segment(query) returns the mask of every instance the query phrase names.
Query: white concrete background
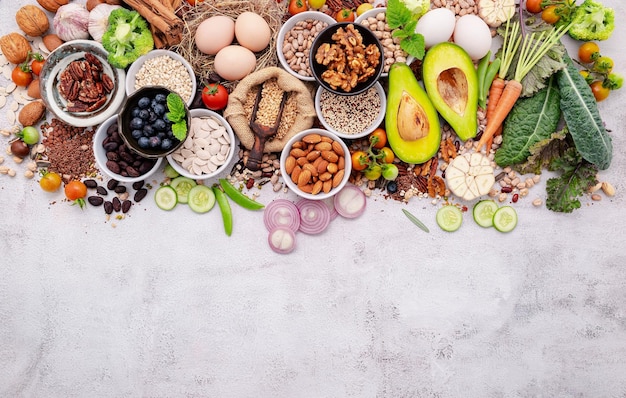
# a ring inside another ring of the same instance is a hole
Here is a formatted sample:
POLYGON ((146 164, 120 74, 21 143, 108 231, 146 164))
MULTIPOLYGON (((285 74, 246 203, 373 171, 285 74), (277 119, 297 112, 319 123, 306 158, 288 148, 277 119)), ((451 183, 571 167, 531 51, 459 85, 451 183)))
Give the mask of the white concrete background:
MULTIPOLYGON (((369 200, 366 214, 353 221, 336 220, 322 236, 298 235, 298 249, 290 255, 277 256, 268 247, 261 215, 233 206, 235 227, 232 238, 224 237, 218 209, 200 217, 181 205, 170 213, 157 210, 150 197, 132 209, 126 220, 106 223, 102 210, 89 207, 83 211, 62 200, 62 194, 44 194, 34 179, 0 177, 0 397, 392 397, 626 397, 626 242, 624 105, 626 89, 620 90, 599 106, 614 141, 614 158, 610 169, 599 175, 617 187, 617 196, 594 203, 584 197, 582 209, 568 215, 531 207, 531 199, 545 196, 544 184, 531 190, 531 196, 516 205, 520 221, 517 230, 506 235, 477 227, 466 213, 464 227, 452 235, 438 230, 434 220, 436 208, 427 201, 413 200, 407 207, 431 228, 429 235, 414 227, 399 210, 404 206, 377 195, 369 200)), ((626 74, 623 44, 626 34, 624 24, 618 21, 615 35, 602 45, 603 52, 615 58, 617 71, 626 74)), ((1 33, 17 29, 12 16, 19 6, 36 1, 0 0, 1 33)), ((626 7, 621 0, 603 0, 616 9, 618 20, 626 15, 626 7)), ((262 202, 285 196, 264 192, 262 202)), ((6 125, 5 112, 0 112, 0 125, 6 125)))

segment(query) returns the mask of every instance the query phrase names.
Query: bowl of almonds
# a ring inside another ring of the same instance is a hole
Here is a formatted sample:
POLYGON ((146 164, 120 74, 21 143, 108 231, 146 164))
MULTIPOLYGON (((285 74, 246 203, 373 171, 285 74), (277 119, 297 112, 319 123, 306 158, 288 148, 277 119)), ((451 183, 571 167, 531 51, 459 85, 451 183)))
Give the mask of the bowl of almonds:
POLYGON ((208 109, 199 108, 190 110, 191 122, 187 137, 182 146, 167 156, 168 163, 181 175, 196 180, 204 180, 217 176, 228 168, 236 150, 235 136, 230 124, 219 114, 208 109))
POLYGON ((298 133, 289 140, 281 152, 280 163, 281 173, 288 188, 301 197, 316 200, 326 199, 333 196, 345 186, 350 176, 352 166, 347 145, 335 134, 323 129, 313 128, 298 133))

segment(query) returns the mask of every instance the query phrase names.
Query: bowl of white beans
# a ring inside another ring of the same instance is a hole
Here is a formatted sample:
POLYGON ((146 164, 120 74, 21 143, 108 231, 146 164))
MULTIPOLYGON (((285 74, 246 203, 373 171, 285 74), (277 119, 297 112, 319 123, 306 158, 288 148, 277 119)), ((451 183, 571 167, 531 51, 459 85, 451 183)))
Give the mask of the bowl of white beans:
POLYGON ((125 83, 126 93, 129 96, 140 88, 147 86, 160 86, 165 87, 179 94, 189 107, 192 104, 197 88, 195 73, 189 62, 179 54, 169 50, 155 49, 140 57, 132 63, 128 70, 125 83))

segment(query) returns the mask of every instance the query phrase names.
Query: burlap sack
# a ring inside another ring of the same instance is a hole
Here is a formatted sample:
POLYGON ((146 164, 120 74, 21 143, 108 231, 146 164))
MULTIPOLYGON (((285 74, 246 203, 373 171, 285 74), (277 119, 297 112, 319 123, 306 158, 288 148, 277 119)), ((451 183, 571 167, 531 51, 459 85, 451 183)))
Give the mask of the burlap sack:
POLYGON ((290 138, 301 131, 311 128, 316 117, 315 108, 312 95, 306 85, 302 81, 280 68, 276 67, 267 67, 251 74, 240 81, 229 96, 228 105, 223 114, 244 146, 248 149, 252 148, 255 140, 253 132, 249 126, 249 121, 245 106, 249 92, 272 78, 276 78, 278 86, 284 91, 289 92, 296 104, 297 114, 295 121, 282 137, 274 137, 265 143, 264 152, 280 152, 290 138))

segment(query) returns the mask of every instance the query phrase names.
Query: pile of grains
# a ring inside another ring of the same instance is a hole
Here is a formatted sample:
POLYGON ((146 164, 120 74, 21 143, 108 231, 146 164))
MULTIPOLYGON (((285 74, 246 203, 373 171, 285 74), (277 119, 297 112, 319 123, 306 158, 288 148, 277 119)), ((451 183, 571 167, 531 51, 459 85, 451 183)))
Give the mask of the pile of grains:
POLYGON ((326 90, 322 91, 320 98, 320 102, 321 116, 328 125, 333 129, 338 132, 349 135, 359 134, 372 125, 381 111, 381 99, 375 87, 373 87, 360 94, 347 96, 338 95, 326 90))
POLYGON ((138 70, 135 77, 135 89, 151 85, 158 85, 163 86, 177 93, 187 102, 195 93, 192 93, 193 85, 190 75, 186 67, 179 61, 167 55, 152 58, 145 61, 138 70))
MULTIPOLYGON (((257 111, 256 120, 259 124, 270 127, 274 126, 284 91, 280 88, 275 77, 266 81, 262 86, 262 90, 261 99, 257 111)), ((284 107, 278 130, 274 139, 282 139, 287 133, 296 120, 297 114, 297 107, 295 95, 288 95, 284 107)), ((250 90, 247 94, 244 107, 248 120, 250 119, 259 88, 250 90)))
POLYGON ((46 147, 45 155, 49 163, 48 170, 58 172, 66 182, 74 179, 79 179, 97 174, 92 144, 94 130, 71 126, 55 118, 49 123, 42 124, 43 139, 42 144, 46 147))

